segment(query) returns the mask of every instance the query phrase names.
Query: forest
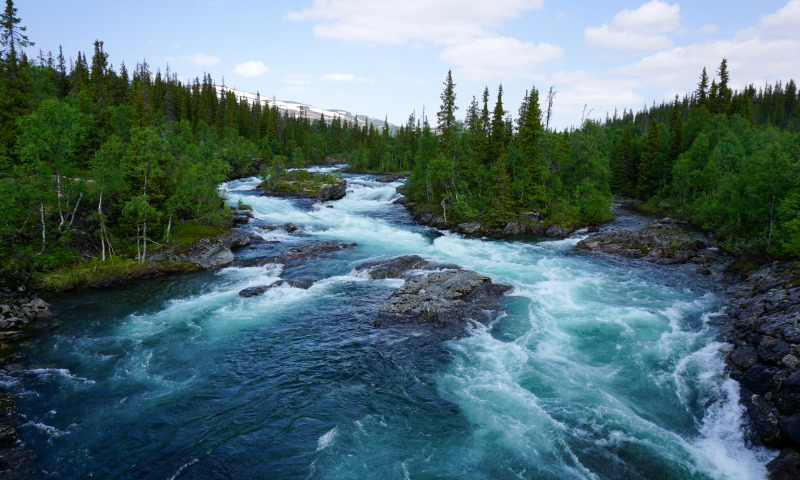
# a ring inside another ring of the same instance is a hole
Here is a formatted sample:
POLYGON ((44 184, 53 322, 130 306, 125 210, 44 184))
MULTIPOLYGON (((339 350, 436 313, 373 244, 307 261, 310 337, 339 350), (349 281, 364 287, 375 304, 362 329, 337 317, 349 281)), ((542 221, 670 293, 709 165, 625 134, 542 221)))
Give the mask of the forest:
POLYGON ((451 219, 501 225, 518 218, 539 218, 560 225, 594 225, 612 218, 610 206, 619 199, 636 199, 640 209, 688 218, 697 226, 714 232, 721 246, 737 254, 800 257, 800 101, 794 80, 733 91, 725 58, 711 79, 703 68, 696 91, 675 100, 607 117, 604 121, 582 119, 579 127, 558 132, 550 128, 550 115, 558 94, 552 86, 544 97, 532 86, 514 118, 504 107, 502 84, 492 102, 488 86, 479 99, 473 97, 462 119, 457 117, 455 82, 448 71, 435 124, 413 113, 399 128, 377 128, 337 117, 316 119, 289 115, 258 99, 252 103, 215 84, 210 74, 183 84, 175 73, 139 63, 130 72, 124 62, 115 70, 101 40, 95 41, 91 55, 81 52, 68 62, 62 49, 29 58, 25 52, 34 48, 11 0, 7 0, 0 22, 0 250, 2 283, 29 283, 37 273, 83 262, 104 262, 117 258, 146 263, 148 250, 228 229, 232 217, 217 187, 222 181, 321 162, 336 155, 358 171, 408 173, 406 196, 441 209, 451 219))

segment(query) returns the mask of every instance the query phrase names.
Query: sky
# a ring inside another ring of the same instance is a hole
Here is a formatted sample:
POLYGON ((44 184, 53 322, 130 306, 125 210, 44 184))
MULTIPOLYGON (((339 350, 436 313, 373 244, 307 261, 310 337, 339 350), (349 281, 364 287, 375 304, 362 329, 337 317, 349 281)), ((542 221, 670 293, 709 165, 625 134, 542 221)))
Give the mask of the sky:
POLYGON ((142 0, 121 2, 104 0, 16 0, 15 5, 29 38, 37 44, 28 51, 29 57, 63 48, 66 59, 76 58, 79 50, 91 55, 95 39, 101 40, 115 70, 124 61, 129 71, 145 59, 153 72, 168 69, 186 82, 209 72, 216 83, 265 96, 376 117, 398 124, 406 122, 411 112, 425 112, 434 124, 447 71, 451 69, 456 88, 457 117, 462 119, 474 95, 479 100, 488 86, 492 110, 499 85, 503 86, 503 106, 515 117, 526 91, 536 87, 543 101, 551 85, 555 91, 551 128, 561 129, 579 125, 584 117, 602 119, 624 109, 637 109, 694 91, 704 66, 712 78, 723 58, 727 58, 733 89, 800 78, 800 0, 653 1, 457 0, 316 0, 274 1, 238 0, 142 0))

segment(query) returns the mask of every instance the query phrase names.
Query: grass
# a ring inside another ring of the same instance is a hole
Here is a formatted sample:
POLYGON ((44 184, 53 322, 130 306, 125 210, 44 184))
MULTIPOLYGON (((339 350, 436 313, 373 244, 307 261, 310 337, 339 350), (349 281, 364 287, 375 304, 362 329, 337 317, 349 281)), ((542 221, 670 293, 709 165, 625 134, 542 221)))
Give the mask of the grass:
POLYGON ((52 272, 46 273, 41 276, 41 289, 45 291, 55 293, 78 288, 111 286, 168 274, 198 271, 201 268, 190 262, 178 262, 140 263, 135 260, 116 257, 105 261, 94 259, 75 266, 64 267, 52 272))
POLYGON ((187 246, 205 238, 213 238, 223 233, 229 232, 225 228, 213 226, 206 226, 191 222, 188 222, 183 224, 174 230, 172 239, 174 243, 180 246, 187 246))

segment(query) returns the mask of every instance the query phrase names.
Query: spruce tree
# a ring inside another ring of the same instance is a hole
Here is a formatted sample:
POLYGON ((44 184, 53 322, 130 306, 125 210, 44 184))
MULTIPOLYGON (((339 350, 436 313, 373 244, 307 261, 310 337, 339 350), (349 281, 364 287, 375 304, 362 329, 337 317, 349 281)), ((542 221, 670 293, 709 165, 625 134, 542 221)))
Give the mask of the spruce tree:
POLYGON ((708 93, 708 77, 705 66, 704 67, 698 84, 698 88, 696 92, 697 98, 697 102, 698 106, 705 106, 707 101, 708 93))
POLYGON ((496 162, 505 149, 506 141, 505 111, 502 102, 502 84, 498 89, 498 94, 496 104, 492 114, 491 124, 491 128, 488 145, 488 157, 491 162, 496 162))
POLYGON ((28 64, 24 53, 20 54, 22 48, 34 45, 25 34, 26 27, 20 25, 21 19, 17 16, 17 11, 12 0, 6 0, 6 6, 0 18, 0 45, 2 52, 0 59, 0 171, 9 168, 17 157, 14 146, 19 131, 16 124, 17 119, 29 111, 28 95, 31 91, 32 84, 28 74, 28 64))
POLYGON ((449 141, 455 121, 455 112, 458 108, 455 104, 455 94, 454 90, 455 84, 453 83, 451 71, 449 69, 444 85, 444 89, 440 96, 442 103, 437 114, 438 122, 438 131, 440 142, 440 148, 447 145, 449 141))

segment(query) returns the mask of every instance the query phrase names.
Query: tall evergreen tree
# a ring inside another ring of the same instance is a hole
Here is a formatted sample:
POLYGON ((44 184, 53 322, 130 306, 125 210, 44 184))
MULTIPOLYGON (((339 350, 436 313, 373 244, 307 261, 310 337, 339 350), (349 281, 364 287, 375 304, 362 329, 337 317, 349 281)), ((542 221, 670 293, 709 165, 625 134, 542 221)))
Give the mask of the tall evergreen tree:
POLYGON ((447 77, 444 83, 444 89, 440 96, 442 103, 437 114, 438 122, 438 130, 440 141, 440 147, 446 146, 449 142, 453 127, 456 120, 455 116, 455 112, 458 108, 455 104, 455 100, 456 96, 454 91, 455 85, 452 79, 452 75, 449 69, 447 77))
POLYGON ((497 162, 500 156, 505 151, 506 141, 505 111, 502 102, 502 96, 503 90, 501 84, 498 88, 497 100, 494 109, 492 113, 491 124, 488 146, 488 159, 493 163, 497 162))

